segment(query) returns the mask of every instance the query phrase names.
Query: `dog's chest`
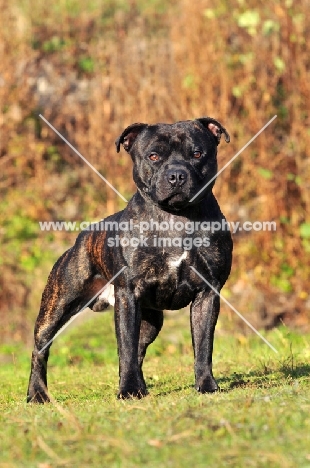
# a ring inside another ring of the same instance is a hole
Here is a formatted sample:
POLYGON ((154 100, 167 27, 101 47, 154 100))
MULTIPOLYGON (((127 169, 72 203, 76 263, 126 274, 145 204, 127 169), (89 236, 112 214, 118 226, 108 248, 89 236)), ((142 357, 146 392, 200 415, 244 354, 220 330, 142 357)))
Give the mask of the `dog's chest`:
POLYGON ((172 310, 181 308, 187 306, 193 299, 195 291, 195 286, 191 280, 191 271, 189 266, 191 263, 191 255, 189 251, 158 255, 153 261, 149 263, 148 268, 144 269, 144 264, 140 265, 140 272, 143 271, 143 273, 136 282, 135 293, 136 297, 140 300, 142 305, 146 307, 150 307, 158 309, 168 309, 172 310))

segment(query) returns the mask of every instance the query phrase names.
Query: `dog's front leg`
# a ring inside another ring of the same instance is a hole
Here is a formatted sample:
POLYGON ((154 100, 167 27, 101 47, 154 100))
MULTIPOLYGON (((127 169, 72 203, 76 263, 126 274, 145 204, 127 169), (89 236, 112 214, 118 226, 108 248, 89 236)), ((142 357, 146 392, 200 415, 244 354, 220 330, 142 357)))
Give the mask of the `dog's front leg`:
POLYGON ((118 348, 119 362, 119 371, 120 381, 118 398, 124 399, 133 397, 142 398, 147 394, 146 387, 142 372, 138 362, 138 353, 139 339, 141 320, 141 310, 139 305, 132 292, 125 288, 118 288, 115 297, 115 324, 118 348))
POLYGON ((200 292, 196 297, 191 306, 191 323, 192 341, 194 350, 195 362, 195 388, 202 393, 218 391, 218 386, 212 374, 212 358, 214 334, 215 328, 219 314, 220 306, 219 296, 213 291, 209 289, 200 292))

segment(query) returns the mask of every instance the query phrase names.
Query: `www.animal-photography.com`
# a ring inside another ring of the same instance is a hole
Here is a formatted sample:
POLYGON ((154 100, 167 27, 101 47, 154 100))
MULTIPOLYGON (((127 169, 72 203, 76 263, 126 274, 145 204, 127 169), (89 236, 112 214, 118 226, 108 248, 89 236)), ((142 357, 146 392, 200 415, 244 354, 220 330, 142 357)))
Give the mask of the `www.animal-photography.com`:
POLYGON ((2 25, 0 33, 0 133, 1 195, 0 358, 1 374, 0 397, 2 435, 0 466, 46 468, 77 466, 131 468, 141 467, 310 467, 309 433, 310 343, 310 230, 309 29, 307 25, 307 2, 224 1, 154 0, 90 0, 53 0, 49 3, 17 0, 8 3, 0 0, 2 25))

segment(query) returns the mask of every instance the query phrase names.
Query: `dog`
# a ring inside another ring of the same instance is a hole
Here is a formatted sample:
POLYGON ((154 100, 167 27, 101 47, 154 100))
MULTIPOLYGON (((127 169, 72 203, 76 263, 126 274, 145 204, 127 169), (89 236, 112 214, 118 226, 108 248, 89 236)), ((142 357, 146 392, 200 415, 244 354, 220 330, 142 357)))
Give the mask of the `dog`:
POLYGON ((223 133, 227 142, 231 141, 229 135, 220 122, 210 117, 169 124, 160 123, 152 125, 137 123, 128 126, 116 141, 117 153, 122 145, 133 161, 133 176, 137 190, 125 209, 93 225, 79 234, 74 245, 60 257, 52 269, 42 296, 41 306, 34 328, 34 346, 27 398, 28 402, 44 403, 50 401, 47 386, 47 364, 50 346, 55 335, 71 318, 87 305, 94 311, 102 311, 113 303, 119 362, 119 385, 118 398, 142 398, 148 394, 142 370, 142 366, 147 348, 156 338, 163 325, 163 309, 176 310, 190 305, 190 321, 195 364, 195 388, 199 393, 214 392, 219 389, 212 372, 212 358, 214 334, 220 308, 219 292, 230 275, 233 245, 229 229, 211 229, 212 223, 222 224, 226 222, 212 191, 217 172, 217 148, 223 133))

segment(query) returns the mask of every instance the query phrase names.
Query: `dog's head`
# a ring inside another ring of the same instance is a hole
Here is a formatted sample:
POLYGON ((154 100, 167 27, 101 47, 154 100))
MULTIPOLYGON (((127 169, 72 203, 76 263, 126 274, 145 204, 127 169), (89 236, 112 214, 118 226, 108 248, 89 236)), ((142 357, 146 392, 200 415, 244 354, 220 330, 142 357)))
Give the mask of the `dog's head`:
POLYGON ((155 203, 162 207, 174 211, 178 211, 189 205, 191 199, 203 188, 207 186, 192 203, 199 203, 213 187, 217 170, 217 147, 223 133, 227 142, 231 141, 227 131, 218 121, 208 116, 191 121, 183 121, 172 124, 160 124, 150 125, 142 123, 138 123, 128 126, 116 141, 117 152, 119 152, 121 144, 131 156, 134 163, 134 180, 141 194, 148 197, 155 203), (212 182, 207 184, 212 178, 212 182))

